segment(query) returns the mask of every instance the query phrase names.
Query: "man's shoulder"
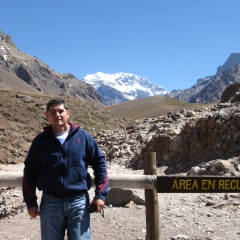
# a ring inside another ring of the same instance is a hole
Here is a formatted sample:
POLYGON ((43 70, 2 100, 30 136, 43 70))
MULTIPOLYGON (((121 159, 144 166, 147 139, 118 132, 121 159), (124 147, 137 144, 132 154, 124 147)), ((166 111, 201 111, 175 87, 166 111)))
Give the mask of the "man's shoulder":
POLYGON ((92 135, 86 130, 80 127, 79 128, 78 132, 79 130, 79 132, 87 137, 92 137, 92 135))
POLYGON ((44 128, 44 130, 42 132, 38 133, 34 139, 34 140, 38 140, 50 134, 51 132, 51 128, 49 127, 48 127, 44 128))
POLYGON ((76 124, 72 123, 70 123, 71 127, 71 131, 72 133, 76 131, 79 135, 80 134, 85 137, 89 139, 94 139, 94 138, 91 133, 86 130, 80 126, 76 124))

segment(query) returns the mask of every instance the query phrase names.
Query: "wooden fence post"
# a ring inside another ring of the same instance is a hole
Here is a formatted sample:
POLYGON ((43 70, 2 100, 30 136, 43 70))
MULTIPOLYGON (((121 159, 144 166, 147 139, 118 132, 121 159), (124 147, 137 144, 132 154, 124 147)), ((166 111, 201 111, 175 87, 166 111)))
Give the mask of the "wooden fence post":
MULTIPOLYGON (((156 188, 154 189, 145 189, 146 219, 146 240, 160 240, 159 213, 158 198, 158 194, 156 188)), ((144 155, 144 174, 149 175, 157 175, 156 160, 156 153, 154 152, 145 152, 144 155)))

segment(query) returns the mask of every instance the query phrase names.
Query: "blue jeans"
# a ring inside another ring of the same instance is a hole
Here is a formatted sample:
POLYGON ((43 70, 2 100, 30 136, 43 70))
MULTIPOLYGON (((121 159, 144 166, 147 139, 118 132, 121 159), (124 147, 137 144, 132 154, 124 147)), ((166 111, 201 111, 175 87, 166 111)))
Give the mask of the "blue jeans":
POLYGON ((92 240, 90 225, 90 213, 88 212, 87 207, 89 204, 89 196, 87 192, 80 195, 74 197, 68 198, 57 198, 50 195, 43 194, 41 201, 40 210, 41 236, 42 240, 64 240, 65 233, 66 229, 67 231, 68 240, 92 240))

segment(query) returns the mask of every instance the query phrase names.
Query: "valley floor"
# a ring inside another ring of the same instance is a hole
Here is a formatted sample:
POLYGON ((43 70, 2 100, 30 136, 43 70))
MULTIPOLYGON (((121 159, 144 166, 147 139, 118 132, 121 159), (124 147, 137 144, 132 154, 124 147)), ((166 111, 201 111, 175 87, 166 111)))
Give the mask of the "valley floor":
MULTIPOLYGON (((168 194, 158 194, 160 219, 160 235, 162 240, 175 239, 184 240, 182 239, 201 240, 235 240, 240 239, 240 194, 197 194, 193 193, 185 194, 176 194, 168 193, 168 194)), ((106 206, 104 219, 100 214, 92 214, 92 221, 93 239, 103 240, 107 239, 114 240, 122 239, 137 240, 145 239, 146 233, 146 226, 145 207, 131 203, 123 207, 114 207, 106 206)), ((4 218, 0 220, 0 240, 17 239, 27 240, 34 239, 40 239, 39 218, 31 219, 27 214, 26 209, 14 216, 4 218)), ((134 174, 136 172, 117 166, 109 166, 109 173, 130 173, 134 174)), ((12 190, 14 193, 8 201, 12 201, 21 202, 21 188, 12 190)), ((5 166, 0 166, 1 171, 11 171, 5 166)), ((144 196, 144 190, 140 190, 139 194, 144 196)), ((22 166, 15 166, 19 171, 22 166)), ((93 196, 93 192, 91 189, 90 196, 93 196)))

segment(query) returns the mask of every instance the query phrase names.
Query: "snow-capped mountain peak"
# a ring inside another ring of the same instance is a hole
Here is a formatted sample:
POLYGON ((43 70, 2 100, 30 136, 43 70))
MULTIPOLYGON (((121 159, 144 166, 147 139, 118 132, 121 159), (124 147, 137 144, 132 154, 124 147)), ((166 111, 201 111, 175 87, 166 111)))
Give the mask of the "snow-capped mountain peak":
POLYGON ((147 78, 134 75, 135 74, 121 72, 114 74, 108 74, 100 72, 96 72, 98 73, 88 75, 84 77, 83 81, 91 84, 102 98, 103 102, 108 105, 110 105, 140 98, 151 96, 164 95, 168 92, 164 88, 160 86, 155 84, 151 84, 147 78))

